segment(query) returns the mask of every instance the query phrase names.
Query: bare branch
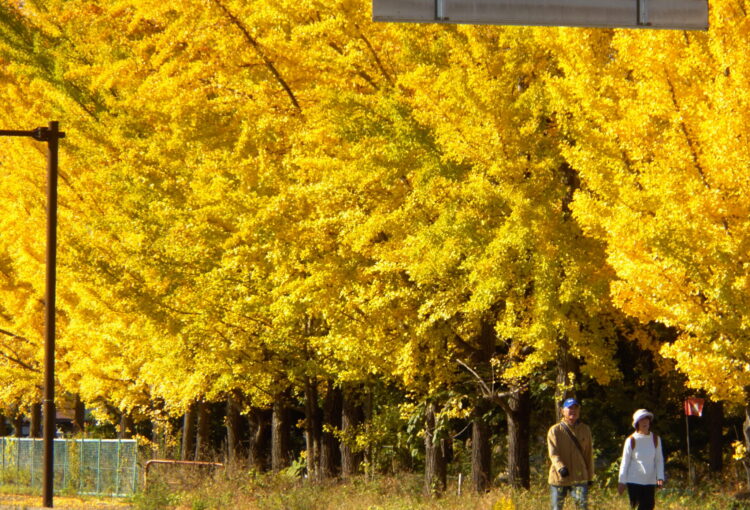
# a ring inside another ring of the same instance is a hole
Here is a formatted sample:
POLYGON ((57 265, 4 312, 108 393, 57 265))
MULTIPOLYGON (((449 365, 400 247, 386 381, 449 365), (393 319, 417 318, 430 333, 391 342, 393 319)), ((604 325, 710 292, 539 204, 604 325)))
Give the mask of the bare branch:
POLYGON ((273 63, 265 54, 260 45, 250 33, 247 28, 238 17, 231 12, 220 0, 212 0, 214 4, 220 8, 229 19, 242 33, 247 42, 252 46, 256 53, 261 59, 274 77, 286 92, 295 108, 299 111, 302 110, 294 94, 273 63))
POLYGON ((0 351, 0 357, 1 357, 11 362, 16 364, 22 368, 35 373, 39 373, 41 369, 33 367, 19 359, 17 356, 13 356, 5 353, 5 352, 0 351))
POLYGON ((12 337, 12 338, 21 340, 27 343, 31 342, 26 338, 15 334, 6 330, 2 329, 0 329, 0 334, 3 334, 12 337))
POLYGON ((385 68, 377 52, 362 31, 359 32, 360 39, 364 42, 374 59, 380 71, 383 75, 389 84, 392 86, 394 82, 392 78, 385 68))
POLYGON ((493 392, 486 382, 481 378, 477 372, 461 360, 457 360, 458 364, 463 367, 473 375, 480 386, 482 390, 485 397, 492 398, 493 392))
POLYGON ((477 372, 461 360, 456 359, 457 363, 463 367, 473 375, 482 390, 483 396, 499 406, 507 413, 511 413, 512 411, 506 399, 507 399, 517 394, 520 388, 516 388, 503 392, 498 392, 494 391, 494 379, 492 382, 492 388, 485 382, 477 372))

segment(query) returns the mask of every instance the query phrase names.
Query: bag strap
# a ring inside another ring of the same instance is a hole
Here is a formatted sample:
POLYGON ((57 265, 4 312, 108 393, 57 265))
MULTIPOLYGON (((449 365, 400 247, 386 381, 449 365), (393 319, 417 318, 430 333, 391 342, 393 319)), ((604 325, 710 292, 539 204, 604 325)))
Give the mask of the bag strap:
MULTIPOLYGON (((635 439, 634 434, 629 435, 630 441, 631 450, 635 450, 635 439)), ((651 433, 652 437, 654 446, 656 449, 658 446, 658 437, 655 433, 651 433)))
POLYGON ((569 427, 565 422, 561 421, 561 424, 564 430, 573 442, 577 448, 585 464, 587 464, 583 449, 580 443, 577 438, 569 427))

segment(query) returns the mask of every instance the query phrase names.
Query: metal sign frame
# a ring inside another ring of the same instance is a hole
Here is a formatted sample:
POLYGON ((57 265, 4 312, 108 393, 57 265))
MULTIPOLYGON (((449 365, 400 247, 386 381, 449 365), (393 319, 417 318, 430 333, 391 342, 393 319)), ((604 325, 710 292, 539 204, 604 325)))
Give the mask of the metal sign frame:
POLYGON ((373 0, 373 20, 383 22, 402 22, 515 25, 666 29, 695 30, 706 30, 708 26, 708 0, 373 0))

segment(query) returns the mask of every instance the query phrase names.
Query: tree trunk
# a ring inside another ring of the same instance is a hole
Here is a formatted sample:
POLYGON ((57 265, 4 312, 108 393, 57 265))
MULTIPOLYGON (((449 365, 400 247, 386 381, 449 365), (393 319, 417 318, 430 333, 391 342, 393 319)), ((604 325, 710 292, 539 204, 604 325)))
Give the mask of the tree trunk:
POLYGON ((529 459, 531 400, 528 388, 523 388, 513 393, 508 402, 511 412, 506 414, 508 433, 508 465, 509 483, 514 488, 530 489, 530 466, 529 459))
MULTIPOLYGON (((743 433, 745 440, 745 446, 750 453, 750 386, 745 388, 745 400, 746 404, 745 411, 745 419, 743 425, 743 433)), ((750 486, 750 462, 746 460, 743 463, 746 471, 746 475, 748 486, 750 486)))
POLYGON ((709 401, 707 408, 708 413, 709 445, 709 467, 712 472, 717 473, 721 472, 723 468, 723 454, 722 450, 723 442, 723 424, 724 416, 723 403, 709 401))
POLYGON ((360 392, 352 388, 348 388, 343 394, 342 413, 342 435, 344 439, 341 442, 341 451, 342 477, 347 478, 360 473, 363 456, 363 452, 356 452, 353 447, 355 431, 364 420, 364 411, 361 404, 361 397, 360 392))
POLYGON ((271 414, 269 411, 257 408, 251 408, 248 415, 248 421, 250 429, 250 436, 248 457, 248 461, 251 468, 258 472, 265 472, 269 466, 267 460, 270 447, 270 430, 271 414))
POLYGON ((743 432, 747 447, 750 452, 750 386, 744 387, 745 395, 745 419, 743 423, 743 432))
POLYGON ((13 421, 14 433, 14 437, 18 438, 22 438, 23 416, 19 412, 14 416, 13 421))
POLYGON ((492 434, 489 425, 484 418, 485 413, 489 409, 490 403, 485 399, 481 399, 476 406, 472 423, 472 438, 471 442, 472 464, 472 478, 474 486, 476 492, 481 493, 487 492, 491 487, 492 476, 491 467, 491 438, 492 434))
POLYGON ((194 458, 199 461, 206 460, 209 450, 210 412, 208 403, 202 401, 197 404, 197 424, 195 448, 195 453, 194 458))
POLYGON ((29 437, 34 438, 41 438, 41 427, 42 409, 41 404, 37 403, 32 404, 30 412, 31 412, 30 421, 29 437))
POLYGON ((440 441, 439 432, 436 428, 436 416, 438 412, 437 405, 433 402, 428 402, 425 411, 425 477, 424 494, 430 496, 438 496, 444 493, 447 485, 447 470, 446 453, 444 449, 445 442, 440 441))
POLYGON ((74 417, 73 421, 74 431, 77 434, 83 435, 85 431, 85 404, 81 401, 80 397, 77 393, 75 396, 74 411, 74 417))
POLYGON ((196 404, 191 404, 188 408, 183 418, 182 437, 181 460, 194 460, 195 456, 195 444, 196 422, 196 404))
POLYGON ((4 436, 8 435, 8 428, 7 428, 5 415, 1 414, 0 415, 0 437, 4 437, 4 436))
POLYGON ((152 420, 146 420, 140 423, 140 427, 139 434, 141 434, 150 441, 154 441, 157 436, 159 427, 158 428, 152 420))
MULTIPOLYGON (((490 408, 491 404, 485 396, 477 399, 473 413, 472 426, 472 479, 475 490, 479 493, 483 493, 489 490, 492 481, 491 464, 491 448, 490 444, 492 433, 484 417, 486 413, 490 408)), ((496 346, 496 334, 493 320, 485 319, 482 323, 480 333, 477 338, 478 348, 472 355, 472 360, 478 373, 485 379, 490 380, 492 376, 491 361, 496 346)))
POLYGON ((342 392, 340 388, 336 388, 333 381, 329 379, 327 392, 324 399, 323 410, 323 427, 321 439, 321 474, 322 478, 330 478, 336 476, 340 470, 341 460, 339 441, 332 431, 341 429, 342 413, 342 392))
POLYGON ((570 352, 567 337, 560 340, 556 363, 556 377, 555 408, 555 417, 556 421, 560 421, 562 417, 561 414, 561 403, 566 399, 575 396, 574 378, 578 376, 579 368, 579 362, 570 352))
POLYGON ((317 382, 307 378, 305 384, 305 427, 307 472, 309 480, 318 481, 321 479, 320 465, 321 455, 321 412, 318 402, 318 391, 317 382))
MULTIPOLYGON (((364 419, 365 423, 372 423, 374 414, 374 396, 373 388, 368 388, 364 396, 364 419)), ((364 473, 372 478, 373 478, 377 468, 376 463, 374 446, 370 443, 367 448, 365 454, 365 458, 368 466, 369 472, 364 473)))
POLYGON ((291 427, 288 400, 289 391, 287 390, 275 396, 273 405, 272 416, 272 471, 277 472, 289 466, 290 464, 290 431, 291 427))
POLYGON ((241 456, 240 449, 240 409, 236 397, 231 396, 227 398, 226 407, 225 422, 227 446, 227 462, 232 464, 238 461, 241 456))
POLYGON ((128 412, 122 412, 120 420, 120 424, 118 434, 118 439, 128 439, 132 438, 134 426, 133 420, 131 416, 128 412))

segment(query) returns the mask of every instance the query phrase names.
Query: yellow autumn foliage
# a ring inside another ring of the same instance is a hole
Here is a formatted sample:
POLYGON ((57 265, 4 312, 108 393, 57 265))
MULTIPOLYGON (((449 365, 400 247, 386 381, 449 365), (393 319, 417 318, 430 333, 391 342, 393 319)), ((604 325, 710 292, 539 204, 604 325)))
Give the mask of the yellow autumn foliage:
MULTIPOLYGON (((32 128, 56 117, 68 134, 63 145, 60 189, 59 380, 62 390, 80 395, 91 405, 108 405, 133 413, 180 413, 195 400, 213 400, 240 391, 252 405, 267 405, 279 388, 329 380, 344 384, 383 378, 423 396, 468 377, 457 362, 469 360, 490 334, 493 362, 482 365, 507 386, 538 376, 565 350, 581 361, 583 374, 605 384, 619 376, 614 359, 616 339, 627 336, 643 347, 657 348, 635 322, 659 322, 680 331, 677 341, 661 349, 689 375, 692 384, 725 399, 739 400, 750 383, 747 337, 748 141, 748 20, 745 0, 718 0, 712 7, 709 33, 372 24, 368 1, 174 0, 44 0, 22 2, 0 1, 0 122, 4 128, 32 128)), ((0 156, 0 375, 11 382, 0 394, 6 409, 38 401, 43 285, 44 157, 34 142, 3 139, 0 156)))

